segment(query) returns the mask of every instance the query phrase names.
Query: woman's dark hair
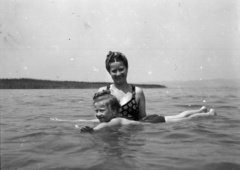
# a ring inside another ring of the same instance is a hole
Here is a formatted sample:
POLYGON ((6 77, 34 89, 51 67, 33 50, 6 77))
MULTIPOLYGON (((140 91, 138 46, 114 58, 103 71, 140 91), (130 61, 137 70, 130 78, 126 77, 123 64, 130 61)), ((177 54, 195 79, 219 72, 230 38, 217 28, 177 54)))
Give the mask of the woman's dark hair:
POLYGON ((94 104, 98 102, 103 102, 110 110, 114 111, 118 111, 120 107, 120 105, 116 97, 112 95, 111 94, 110 90, 105 90, 101 92, 99 92, 94 94, 93 100, 93 104, 94 104))
POLYGON ((123 54, 119 52, 113 52, 109 51, 109 54, 108 54, 105 62, 107 71, 110 72, 110 63, 122 61, 120 62, 124 62, 123 63, 128 70, 128 61, 124 54, 123 54))

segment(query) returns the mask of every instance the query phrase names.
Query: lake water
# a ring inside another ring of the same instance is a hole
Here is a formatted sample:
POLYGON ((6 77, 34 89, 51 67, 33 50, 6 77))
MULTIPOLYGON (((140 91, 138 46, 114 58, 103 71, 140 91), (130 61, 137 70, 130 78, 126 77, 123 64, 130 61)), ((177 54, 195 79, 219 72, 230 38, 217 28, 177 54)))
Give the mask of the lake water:
POLYGON ((172 115, 184 110, 193 109, 197 109, 204 105, 210 108, 215 108, 218 114, 218 116, 168 124, 164 123, 160 124, 147 124, 139 126, 129 126, 123 127, 116 131, 95 134, 81 133, 75 128, 75 124, 94 126, 94 123, 61 122, 50 120, 50 118, 55 117, 62 119, 89 119, 93 118, 92 97, 96 89, 52 90, 0 90, 1 135, 1 169, 6 170, 67 169, 126 170, 197 170, 240 170, 240 88, 178 88, 152 89, 143 89, 145 93, 147 103, 147 114, 153 114, 172 115))

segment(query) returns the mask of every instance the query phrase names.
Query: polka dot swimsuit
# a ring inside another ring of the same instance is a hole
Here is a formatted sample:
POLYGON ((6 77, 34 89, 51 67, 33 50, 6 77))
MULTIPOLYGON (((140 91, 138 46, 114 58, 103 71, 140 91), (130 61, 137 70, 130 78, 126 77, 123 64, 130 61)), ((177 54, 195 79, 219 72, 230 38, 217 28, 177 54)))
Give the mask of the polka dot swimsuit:
MULTIPOLYGON (((127 103, 120 107, 119 114, 118 113, 117 117, 121 117, 132 120, 139 120, 139 108, 135 98, 135 86, 132 85, 132 96, 131 100, 127 102, 127 103)), ((110 89, 110 85, 108 85, 107 88, 108 91, 110 89)))

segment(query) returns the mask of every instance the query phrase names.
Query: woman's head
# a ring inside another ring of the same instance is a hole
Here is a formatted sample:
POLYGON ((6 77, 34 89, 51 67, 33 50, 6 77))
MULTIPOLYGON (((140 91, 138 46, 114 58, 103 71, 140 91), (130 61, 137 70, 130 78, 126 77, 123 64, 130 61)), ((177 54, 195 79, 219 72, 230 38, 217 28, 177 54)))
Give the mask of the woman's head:
POLYGON ((111 76, 115 84, 122 84, 127 83, 128 66, 128 62, 126 58, 122 53, 118 52, 111 52, 111 50, 107 56, 106 61, 106 68, 109 73, 111 76))
POLYGON ((117 99, 112 95, 111 95, 109 90, 107 90, 99 93, 95 93, 94 97, 93 98, 93 104, 95 108, 95 115, 99 120, 101 122, 109 122, 112 118, 116 117, 116 115, 120 107, 120 105, 117 99))
POLYGON ((109 55, 108 53, 105 63, 107 71, 110 72, 110 64, 114 62, 122 62, 127 69, 128 69, 128 61, 124 54, 123 54, 119 52, 113 52, 109 51, 109 55))

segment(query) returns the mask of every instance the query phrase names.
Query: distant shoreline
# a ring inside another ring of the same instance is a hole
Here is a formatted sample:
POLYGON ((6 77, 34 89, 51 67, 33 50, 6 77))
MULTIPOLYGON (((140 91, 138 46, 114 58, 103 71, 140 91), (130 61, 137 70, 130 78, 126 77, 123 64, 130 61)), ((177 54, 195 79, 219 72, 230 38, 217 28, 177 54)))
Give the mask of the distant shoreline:
MULTIPOLYGON (((66 81, 47 80, 33 79, 25 78, 21 78, 19 79, 0 79, 0 89, 94 89, 99 88, 107 85, 112 83, 110 82, 90 82, 66 81)), ((165 88, 167 87, 163 85, 153 84, 134 84, 133 82, 133 85, 143 88, 165 88)))

